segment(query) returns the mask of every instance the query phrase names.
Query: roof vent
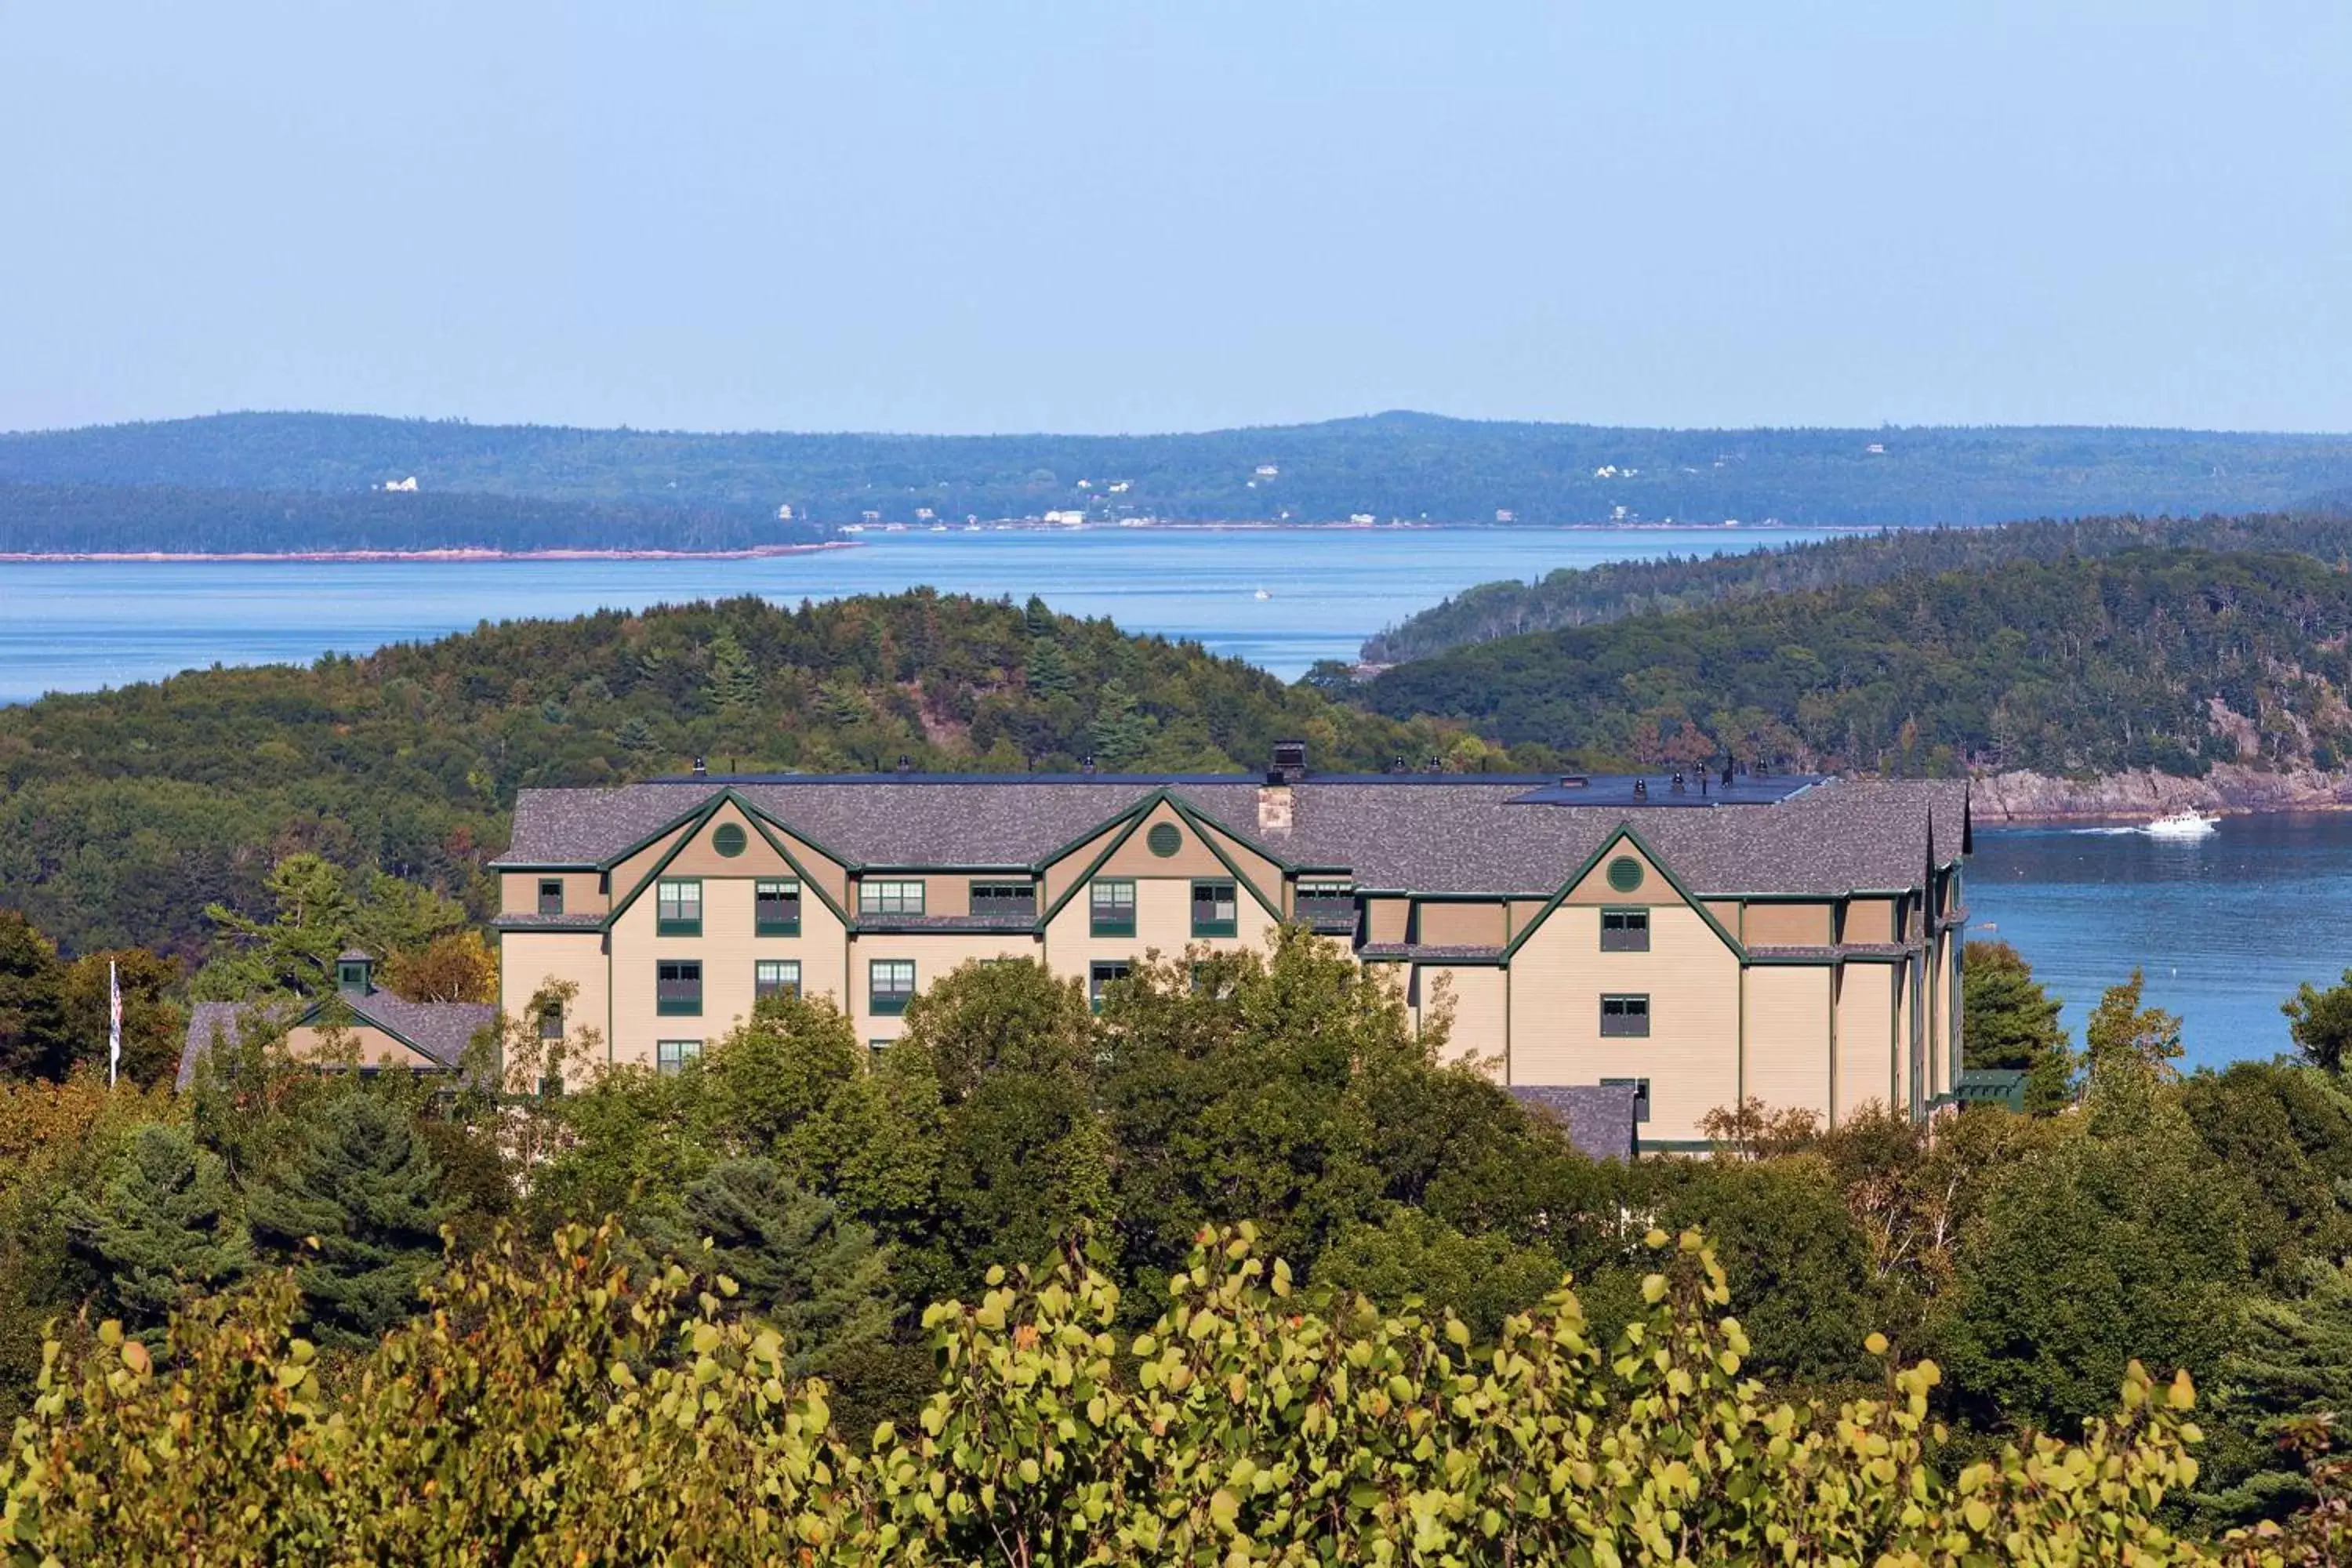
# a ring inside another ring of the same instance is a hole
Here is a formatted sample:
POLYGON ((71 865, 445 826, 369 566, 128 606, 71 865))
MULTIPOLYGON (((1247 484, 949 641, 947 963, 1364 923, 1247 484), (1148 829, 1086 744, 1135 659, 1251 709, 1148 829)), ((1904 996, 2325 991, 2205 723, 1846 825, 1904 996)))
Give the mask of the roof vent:
POLYGON ((1721 784, 1727 788, 1733 785, 1735 778, 1735 764, 1727 759, 1723 767, 1720 777, 1721 784))
POLYGON ((1091 752, 1083 756, 1081 760, 1081 768, 1083 773, 1089 775, 1096 773, 1097 770, 1097 764, 1095 757, 1091 752))
POLYGON ((1295 784, 1303 781, 1306 774, 1307 749, 1303 742, 1279 742, 1274 745, 1271 764, 1265 775, 1268 784, 1295 784))
POLYGON ((903 753, 898 756, 896 765, 896 771, 902 775, 909 773, 913 771, 911 756, 903 753))
POLYGON ((692 773, 695 778, 703 778, 708 776, 708 768, 706 757, 698 756, 693 760, 692 773))
POLYGON ((1564 773, 1559 776, 1558 782, 1559 787, 1566 789, 1581 789, 1589 786, 1589 779, 1587 775, 1580 773, 1564 773))
POLYGON ((1677 771, 1671 775, 1670 785, 1671 793, 1681 794, 1685 791, 1685 777, 1682 772, 1677 771))
POLYGON ((1647 799, 1648 793, 1646 780, 1635 780, 1633 785, 1633 795, 1636 801, 1643 801, 1647 799))
POLYGON ((1389 772, 1393 774, 1402 774, 1408 771, 1405 759, 1402 754, 1391 756, 1389 772))

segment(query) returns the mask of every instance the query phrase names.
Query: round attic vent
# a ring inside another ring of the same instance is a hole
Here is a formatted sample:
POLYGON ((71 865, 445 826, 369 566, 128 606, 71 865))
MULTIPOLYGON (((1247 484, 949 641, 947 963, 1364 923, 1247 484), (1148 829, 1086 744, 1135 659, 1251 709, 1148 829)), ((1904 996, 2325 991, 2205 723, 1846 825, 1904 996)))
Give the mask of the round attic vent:
POLYGON ((1607 879, 1611 887, 1617 891, 1630 893, 1640 888, 1644 880, 1644 869, 1640 861, 1630 856, 1620 856, 1610 862, 1606 871, 1607 879))
POLYGON ((1146 843, 1151 853, 1161 858, 1172 858, 1181 847, 1181 834, 1174 825, 1163 822, 1153 826, 1147 833, 1146 843))
POLYGON ((720 856, 730 858, 740 856, 747 845, 747 835, 739 824, 726 823, 717 826, 712 836, 712 846, 720 856))

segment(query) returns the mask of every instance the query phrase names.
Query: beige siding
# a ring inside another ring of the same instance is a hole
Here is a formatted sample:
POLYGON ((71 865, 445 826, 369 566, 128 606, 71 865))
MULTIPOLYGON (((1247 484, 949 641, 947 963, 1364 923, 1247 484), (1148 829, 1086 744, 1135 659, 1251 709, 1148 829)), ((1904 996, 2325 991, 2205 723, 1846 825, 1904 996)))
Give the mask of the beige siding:
POLYGON ((1276 921, 1244 891, 1237 889, 1235 937, 1196 940, 1192 934, 1192 877, 1135 877, 1137 930, 1132 937, 1093 937, 1089 895, 1082 886, 1048 925, 1045 955, 1049 968, 1058 975, 1084 980, 1093 962, 1125 961, 1139 963, 1149 952, 1171 958, 1195 945, 1216 952, 1263 951, 1276 921))
POLYGON ((1831 1112, 1830 1037, 1832 968, 1826 965, 1757 965, 1747 970, 1745 1093, 1771 1110, 1803 1109, 1825 1117, 1831 1112))
POLYGON ((1096 834, 1043 868, 1043 907, 1048 907, 1084 878, 1096 858, 1125 830, 1126 823, 1120 822, 1096 834))
POLYGON ((1895 920, 1895 900, 1858 898, 1849 901, 1846 907, 1843 941, 1851 943, 1882 943, 1896 941, 1895 920))
POLYGON ((577 988, 566 1010, 566 1034, 577 1040, 583 1030, 594 1032, 596 1061, 604 1060, 604 1043, 609 1037, 609 999, 607 994, 607 965, 600 935, 595 932, 511 931, 502 934, 499 945, 500 1008, 510 1019, 530 1018, 531 997, 551 983, 567 982, 577 988))
POLYGON ((323 1028, 314 1025, 297 1027, 288 1032, 285 1042, 289 1054, 298 1059, 308 1060, 328 1057, 339 1063, 355 1059, 360 1067, 436 1070, 440 1065, 376 1026, 356 1024, 340 1029, 323 1028))
POLYGON ((1365 926, 1367 943, 1401 944, 1406 940, 1411 913, 1410 901, 1398 898, 1383 898, 1365 900, 1366 914, 1365 926))
POLYGON ((1571 905, 1631 905, 1662 901, 1678 903, 1682 899, 1651 859, 1628 840, 1609 848, 1569 893, 1566 901, 1571 905), (1643 880, 1631 891, 1617 889, 1608 879, 1609 868, 1618 859, 1629 858, 1643 866, 1643 880))
POLYGON ((654 1063, 656 1042, 666 1039, 717 1039, 750 1014, 753 1001, 754 963, 762 958, 799 960, 803 993, 842 1000, 846 932, 823 902, 803 894, 801 935, 786 939, 755 935, 754 876, 704 878, 702 934, 698 937, 663 937, 656 933, 656 901, 650 891, 615 919, 612 933, 613 1019, 610 1055, 617 1062, 654 1063), (693 959, 703 963, 703 1010, 698 1017, 661 1016, 655 1006, 656 965, 664 959, 693 959))
POLYGON ((1508 937, 1515 938, 1538 919, 1549 902, 1549 900, 1517 900, 1509 901, 1507 908, 1508 937))
POLYGON ((1443 1012, 1450 1009, 1450 1030, 1440 1058, 1447 1063, 1475 1058, 1500 1081, 1504 1075, 1507 1054, 1508 972, 1493 965, 1418 966, 1412 994, 1417 997, 1416 1024, 1425 1028, 1436 1023, 1443 1012))
POLYGON ((1744 911, 1742 931, 1744 942, 1750 947, 1830 945, 1833 940, 1832 904, 1825 902, 1749 902, 1744 911))
POLYGON ((1416 904, 1417 940, 1421 944, 1445 946, 1501 946, 1507 940, 1504 906, 1498 903, 1424 900, 1416 904))
POLYGON ((1893 1047, 1889 1032, 1889 999, 1894 966, 1874 963, 1852 963, 1842 965, 1837 1002, 1837 1104, 1841 1121, 1869 1103, 1899 1107, 1902 1102, 1895 1093, 1893 1047))
POLYGON ((665 834, 613 867, 610 872, 610 883, 614 900, 625 899, 653 870, 685 835, 686 827, 680 826, 665 834))
POLYGON ((1284 908, 1284 874, 1280 867, 1232 836, 1211 827, 1203 830, 1205 838, 1221 850, 1233 863, 1234 869, 1243 880, 1255 887, 1277 911, 1284 908))
POLYGON ((1721 926, 1737 941, 1744 942, 1747 939, 1743 925, 1743 906, 1738 900, 1704 900, 1704 906, 1721 926))
POLYGON ((852 991, 849 1011, 860 1039, 868 1042, 895 1040, 903 1034, 904 1019, 894 1016, 876 1016, 870 1010, 869 963, 876 961, 902 960, 914 962, 917 994, 928 991, 940 980, 967 963, 1003 958, 1036 960, 1042 956, 1041 944, 1032 936, 1015 933, 892 933, 863 935, 850 944, 852 991))
POLYGON ((767 840, 751 818, 731 802, 721 806, 680 848, 661 874, 666 877, 795 877, 799 875, 767 840), (740 828, 747 837, 745 849, 734 857, 722 856, 713 845, 713 837, 723 825, 740 828))
POLYGON ((1598 908, 1570 905, 1559 908, 1528 936, 1510 966, 1510 1079, 1524 1084, 1589 1084, 1607 1076, 1650 1079, 1653 1119, 1642 1131, 1647 1140, 1696 1140, 1705 1112, 1735 1099, 1738 1083, 1740 967, 1736 954, 1694 909, 1676 905, 1652 908, 1649 952, 1601 952, 1598 908), (1651 1035, 1643 1039, 1600 1036, 1600 998, 1609 993, 1644 993, 1651 997, 1651 1035))
POLYGON ((600 874, 593 871, 545 872, 541 871, 506 871, 500 874, 500 913, 517 915, 535 914, 538 910, 538 890, 541 880, 560 880, 563 886, 563 910, 566 914, 601 916, 607 909, 607 897, 602 889, 600 874))

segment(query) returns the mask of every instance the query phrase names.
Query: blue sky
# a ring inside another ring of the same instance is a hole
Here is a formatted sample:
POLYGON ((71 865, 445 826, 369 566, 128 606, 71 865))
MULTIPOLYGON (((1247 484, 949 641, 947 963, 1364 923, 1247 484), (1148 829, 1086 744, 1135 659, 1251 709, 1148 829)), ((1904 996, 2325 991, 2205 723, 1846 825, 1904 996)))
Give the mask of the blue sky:
POLYGON ((1301 420, 1403 406, 1471 416, 1672 425, 2087 422, 2352 430, 2352 5, 2327 4, 84 4, 0 0, 0 429, 272 406, 693 428, 1139 431, 1301 420))

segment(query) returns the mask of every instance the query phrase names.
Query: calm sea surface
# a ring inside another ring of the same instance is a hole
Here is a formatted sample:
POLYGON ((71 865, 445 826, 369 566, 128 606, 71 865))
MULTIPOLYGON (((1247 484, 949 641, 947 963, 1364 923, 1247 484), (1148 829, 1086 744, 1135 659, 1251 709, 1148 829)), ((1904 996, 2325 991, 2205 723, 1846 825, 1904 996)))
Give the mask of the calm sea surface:
POLYGON ((2135 963, 2146 972, 2146 1002, 2180 1015, 2189 1064, 2215 1063, 2292 1049, 2279 1004, 2306 978, 2325 987, 2352 965, 2352 813, 2229 817, 2213 835, 2197 840, 2162 841, 2137 832, 2076 828, 1979 830, 1967 875, 1971 936, 2008 941, 2029 959, 2040 978, 2065 1001, 2064 1020, 2079 1044, 2084 1021, 2105 986, 2125 980, 2135 963))
POLYGON ((1472 584, 1616 560, 1709 552, 1825 537, 1801 530, 1150 530, 1104 528, 1068 532, 1031 530, 868 534, 858 547, 754 560, 286 563, 0 563, 0 702, 24 701, 49 690, 88 690, 219 663, 307 662, 323 651, 358 652, 513 617, 567 617, 594 610, 752 593, 787 603, 927 585, 985 596, 1040 595, 1059 612, 1113 618, 1124 629, 1199 638, 1214 652, 1245 658, 1289 679, 1320 658, 1354 658, 1363 637, 1472 584))
MULTIPOLYGON (((991 596, 1040 595, 1060 611, 1112 617, 1124 628, 1192 637, 1291 678, 1319 658, 1351 658, 1364 635, 1474 584, 1624 558, 1706 552, 1820 536, 1797 531, 1730 534, 1719 530, 1105 531, 875 534, 860 548, 755 561, 0 564, 0 702, 132 682, 215 663, 305 662, 326 650, 356 652, 515 616, 555 616, 751 592, 786 602, 928 585, 991 596)), ((1981 831, 1969 877, 1976 932, 2011 941, 2065 1000, 2075 1034, 2101 989, 2142 964, 2151 1002, 2182 1014, 2192 1062, 2268 1055, 2289 1047, 2277 1003, 2305 977, 2325 984, 2352 963, 2352 815, 2231 819, 2206 841, 2166 844, 2137 834, 2032 830, 1981 831)))

